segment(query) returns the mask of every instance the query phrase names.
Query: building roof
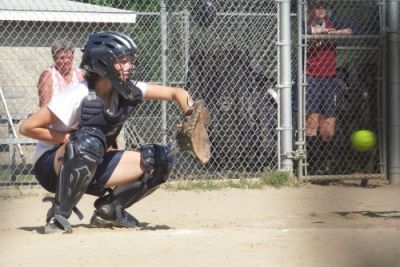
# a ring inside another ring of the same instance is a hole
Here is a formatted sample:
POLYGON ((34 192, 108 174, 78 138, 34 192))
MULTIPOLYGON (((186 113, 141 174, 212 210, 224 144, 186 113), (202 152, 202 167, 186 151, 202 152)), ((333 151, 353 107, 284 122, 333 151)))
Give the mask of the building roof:
POLYGON ((95 5, 65 0, 0 0, 0 20, 17 21, 31 21, 54 22, 86 22, 91 23, 95 22, 100 23, 135 23, 136 19, 136 14, 129 10, 126 10, 95 5))

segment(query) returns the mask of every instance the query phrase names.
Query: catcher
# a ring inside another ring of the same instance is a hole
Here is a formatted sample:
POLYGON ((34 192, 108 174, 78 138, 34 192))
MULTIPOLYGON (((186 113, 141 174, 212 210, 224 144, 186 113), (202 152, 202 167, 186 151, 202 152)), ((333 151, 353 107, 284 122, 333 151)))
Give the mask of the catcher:
MULTIPOLYGON (((127 208, 151 193, 167 180, 175 164, 175 155, 171 146, 158 144, 147 144, 134 151, 125 151, 116 149, 111 146, 115 141, 128 115, 133 112, 144 99, 175 101, 186 116, 185 121, 179 130, 181 138, 187 131, 193 136, 185 139, 192 145, 186 145, 186 149, 196 145, 196 140, 193 146, 194 136, 202 136, 202 140, 209 140, 204 126, 199 125, 207 121, 207 111, 204 105, 192 101, 188 93, 184 89, 137 82, 134 62, 136 55, 137 47, 130 37, 118 32, 97 32, 90 34, 83 52, 81 67, 86 70, 85 80, 53 97, 48 106, 42 108, 24 121, 20 128, 21 134, 39 140, 36 148, 34 169, 37 180, 45 189, 55 194, 46 218, 45 233, 62 232, 72 232, 72 227, 68 220, 74 210, 81 219, 82 215, 76 207, 83 194, 87 193, 98 197, 94 204, 95 210, 90 222, 93 227, 136 227, 139 223, 137 219, 126 211, 127 208), (189 131, 187 129, 188 120, 192 126, 189 131)), ((203 152, 202 161, 207 152, 203 152)), ((209 143, 205 147, 209 150, 209 143)))

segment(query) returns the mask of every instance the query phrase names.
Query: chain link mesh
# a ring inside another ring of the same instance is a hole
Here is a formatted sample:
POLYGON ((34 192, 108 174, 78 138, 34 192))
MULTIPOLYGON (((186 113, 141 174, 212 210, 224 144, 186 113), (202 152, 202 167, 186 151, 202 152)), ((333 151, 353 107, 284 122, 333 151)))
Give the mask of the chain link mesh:
MULTIPOLYGON (((276 16, 275 3, 271 1, 266 5, 260 6, 258 2, 239 1, 235 3, 224 1, 213 1, 215 9, 196 3, 167 5, 168 15, 168 58, 166 76, 168 85, 181 86, 187 89, 195 99, 200 98, 205 99, 212 115, 209 131, 212 144, 212 160, 204 166, 197 165, 193 158, 185 153, 178 153, 178 163, 174 174, 178 177, 192 178, 211 177, 231 177, 238 174, 242 177, 254 176, 266 169, 276 169, 277 159, 276 113, 278 108, 275 87, 276 65, 276 16)), ((126 128, 128 142, 135 144, 140 140, 131 134, 135 132, 146 142, 162 141, 163 135, 168 139, 172 137, 175 131, 175 126, 182 118, 176 105, 167 105, 167 129, 163 132, 161 103, 154 103, 154 107, 145 106, 142 113, 134 114, 126 128), (148 114, 155 114, 152 119, 148 114)))
MULTIPOLYGON (((84 44, 89 33, 95 31, 121 31, 131 36, 139 48, 138 64, 141 80, 173 86, 185 87, 196 98, 205 98, 212 114, 210 132, 213 148, 211 162, 204 166, 198 166, 188 154, 179 153, 174 177, 196 178, 204 176, 225 177, 240 173, 240 177, 253 176, 266 169, 277 169, 277 121, 276 117, 278 106, 275 88, 277 57, 276 39, 277 17, 275 1, 213 1, 213 8, 209 8, 199 1, 114 1, 110 0, 74 1, 17 0, 12 2, 4 0, 1 10, 9 15, 1 21, 0 82, 6 99, 1 107, 1 145, 0 149, 1 165, 0 179, 2 183, 35 183, 32 168, 35 141, 19 136, 18 128, 22 120, 39 108, 39 96, 40 83, 39 78, 44 69, 55 64, 50 49, 56 40, 66 39, 76 46, 73 66, 78 67, 81 55, 80 49, 84 44), (163 67, 163 40, 166 40, 166 63, 163 67), (168 24, 161 25, 163 14, 168 24), (8 117, 12 118, 12 124, 8 123, 8 117), (5 104, 9 111, 7 115, 5 104)), ((160 143, 174 137, 175 126, 183 118, 175 104, 147 101, 127 121, 119 141, 120 147, 135 148, 141 143, 160 143)))
MULTIPOLYGON (((56 40, 67 39, 76 47, 74 55, 74 67, 80 66, 81 50, 89 33, 95 31, 121 31, 131 36, 139 48, 138 61, 141 80, 156 83, 186 88, 194 98, 204 98, 212 114, 209 130, 212 145, 212 159, 207 165, 199 166, 187 153, 178 153, 178 162, 172 178, 182 177, 187 179, 208 178, 255 177, 265 171, 278 169, 280 159, 278 151, 279 107, 279 94, 276 88, 277 83, 278 49, 276 44, 278 31, 278 11, 276 0, 233 1, 212 0, 213 8, 208 6, 205 1, 168 1, 152 0, 148 1, 108 0, 75 1, 25 0, 6 1, 0 0, 2 13, 0 37, 0 87, 4 97, 0 106, 0 183, 5 184, 9 183, 30 184, 37 183, 32 173, 35 141, 18 135, 18 128, 22 120, 39 108, 39 78, 43 70, 54 64, 50 48, 56 40)), ((318 49, 311 48, 319 42, 335 51, 337 62, 336 70, 337 92, 334 97, 336 123, 335 134, 331 143, 307 144, 308 173, 325 168, 324 174, 335 175, 359 172, 374 173, 379 171, 379 150, 362 153, 351 151, 348 140, 351 132, 362 127, 377 131, 379 87, 380 33, 379 1, 375 0, 355 1, 329 1, 329 13, 339 17, 353 29, 353 35, 305 35, 303 40, 307 45, 306 60, 316 55, 318 49), (314 158, 311 151, 317 151, 314 158)), ((137 147, 141 143, 162 143, 174 137, 175 125, 183 119, 176 104, 147 101, 128 119, 118 142, 120 146, 128 149, 137 147)), ((294 49, 292 74, 296 75, 297 54, 294 49)), ((297 26, 293 23, 293 45, 296 39, 297 26)), ((302 14, 309 18, 307 11, 301 9, 302 14)), ((321 82, 316 87, 328 87, 321 82)), ((296 1, 292 1, 292 6, 296 7, 296 1)), ((294 7, 293 19, 297 12, 294 7)))
POLYGON ((357 130, 367 129, 379 134, 379 129, 380 73, 380 51, 381 47, 380 30, 380 2, 375 0, 366 1, 308 1, 308 5, 302 9, 305 28, 303 39, 306 45, 305 54, 305 80, 306 84, 305 97, 305 117, 307 161, 308 165, 307 174, 313 176, 335 176, 360 173, 371 174, 380 172, 380 160, 378 147, 368 152, 359 152, 352 149, 350 141, 352 133, 357 130))

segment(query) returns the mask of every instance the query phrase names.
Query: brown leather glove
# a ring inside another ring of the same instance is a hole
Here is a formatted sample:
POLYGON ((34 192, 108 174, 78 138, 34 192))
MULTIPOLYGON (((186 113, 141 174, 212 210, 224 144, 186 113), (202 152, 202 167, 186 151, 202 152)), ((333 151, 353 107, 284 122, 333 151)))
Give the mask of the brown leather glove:
POLYGON ((178 146, 181 150, 186 151, 192 154, 200 164, 204 164, 208 162, 210 158, 210 144, 209 137, 207 131, 207 126, 209 121, 210 115, 209 111, 205 105, 204 100, 197 100, 189 110, 186 114, 184 119, 182 123, 182 127, 177 131, 176 137, 176 141, 178 146))

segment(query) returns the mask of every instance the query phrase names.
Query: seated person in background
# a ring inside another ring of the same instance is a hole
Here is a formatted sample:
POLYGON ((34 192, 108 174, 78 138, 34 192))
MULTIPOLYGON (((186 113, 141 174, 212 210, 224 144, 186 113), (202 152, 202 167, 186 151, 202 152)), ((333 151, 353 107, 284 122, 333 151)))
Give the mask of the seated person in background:
POLYGON ((70 41, 64 40, 57 40, 51 47, 52 56, 54 61, 53 65, 47 68, 41 73, 38 84, 39 106, 42 107, 48 104, 52 96, 58 93, 64 89, 69 86, 77 83, 83 80, 83 71, 77 68, 73 67, 74 51, 74 47, 70 41))

